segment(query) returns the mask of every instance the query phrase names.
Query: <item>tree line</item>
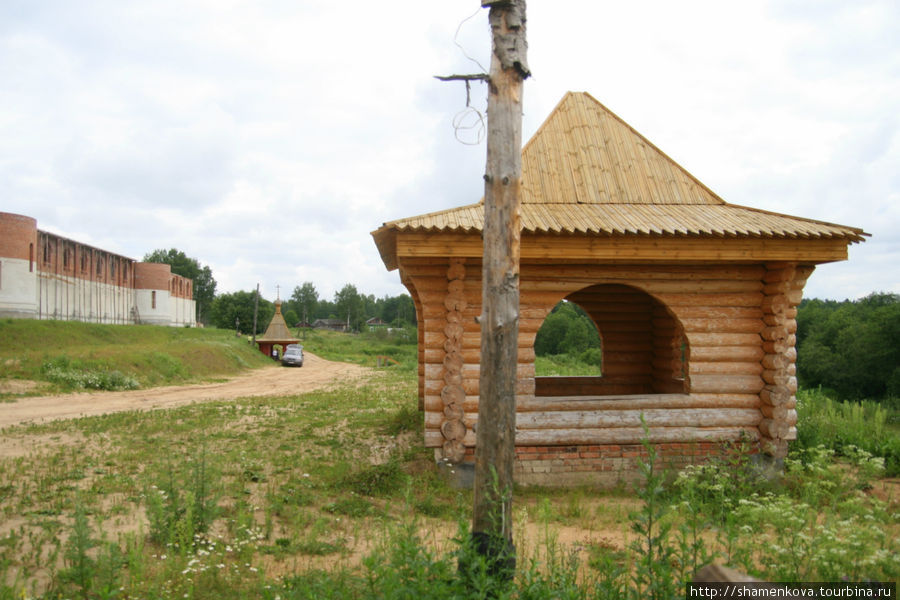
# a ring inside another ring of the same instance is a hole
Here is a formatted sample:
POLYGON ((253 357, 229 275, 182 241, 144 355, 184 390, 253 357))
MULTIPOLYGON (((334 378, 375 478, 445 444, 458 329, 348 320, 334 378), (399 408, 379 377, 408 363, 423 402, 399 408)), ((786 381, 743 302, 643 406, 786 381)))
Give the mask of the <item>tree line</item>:
POLYGON ((900 398, 900 295, 891 293, 874 293, 855 301, 837 301, 813 299, 801 301, 798 311, 797 349, 798 353, 797 363, 798 381, 803 388, 821 387, 833 391, 842 400, 900 398))
MULTIPOLYGON (((310 325, 318 319, 337 319, 349 325, 350 331, 361 331, 367 320, 376 317, 388 324, 399 327, 416 325, 415 309, 411 297, 405 294, 377 298, 373 295, 360 293, 355 285, 348 283, 335 294, 333 300, 321 298, 313 282, 305 282, 294 288, 290 297, 283 300, 282 313, 288 325, 293 326, 304 323, 310 325)), ((143 261, 169 264, 173 273, 192 279, 198 322, 220 328, 237 329, 242 333, 252 334, 254 308, 257 300, 255 290, 216 294, 216 282, 209 267, 201 264, 181 251, 173 248, 168 250, 160 249, 147 254, 143 261)), ((261 297, 258 302, 257 323, 257 333, 263 332, 276 311, 273 302, 261 297)))
MULTIPOLYGON (((404 294, 377 298, 373 295, 360 293, 355 285, 348 283, 335 293, 333 300, 320 298, 313 282, 306 282, 294 288, 290 297, 282 300, 282 313, 288 326, 312 325, 317 319, 335 319, 347 324, 350 331, 360 331, 364 329, 366 321, 372 318, 379 318, 388 325, 398 327, 415 326, 416 320, 414 304, 410 296, 404 294)), ((237 329, 243 333, 252 333, 253 314, 256 297, 256 291, 239 291, 217 295, 211 306, 209 324, 221 328, 237 329)), ((259 297, 256 334, 263 332, 275 312, 274 302, 259 297)))
MULTIPOLYGON (((803 300, 798 308, 797 367, 799 384, 806 388, 822 387, 833 391, 842 399, 876 399, 900 397, 900 295, 891 293, 874 293, 856 301, 803 300)), ((379 298, 361 293, 350 283, 337 292, 332 300, 321 298, 313 282, 305 282, 293 289, 291 296, 284 300, 282 310, 287 324, 312 323, 317 319, 333 318, 348 323, 351 330, 360 331, 367 320, 375 316, 394 326, 416 325, 416 317, 412 299, 407 295, 379 298)), ((144 257, 145 261, 171 264, 172 272, 193 279, 198 322, 223 328, 239 328, 242 333, 251 333, 255 291, 241 291, 216 295, 216 283, 210 269, 176 249, 154 251, 144 257)), ((571 355, 588 364, 601 365, 601 338, 592 320, 582 309, 573 303, 562 301, 555 306, 537 334, 534 351, 538 356, 571 355)), ((263 331, 274 313, 274 303, 260 297, 257 321, 257 334, 263 331)))

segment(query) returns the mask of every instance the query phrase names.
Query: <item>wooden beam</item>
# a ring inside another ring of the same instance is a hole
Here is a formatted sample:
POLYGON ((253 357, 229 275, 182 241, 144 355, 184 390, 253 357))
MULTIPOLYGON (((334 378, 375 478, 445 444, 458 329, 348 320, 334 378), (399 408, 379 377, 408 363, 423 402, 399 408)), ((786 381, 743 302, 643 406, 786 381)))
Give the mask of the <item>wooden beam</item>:
MULTIPOLYGON (((636 263, 644 261, 685 262, 708 264, 719 262, 799 261, 814 264, 845 260, 848 256, 846 239, 793 239, 692 237, 634 236, 555 236, 544 234, 522 236, 521 249, 521 261, 566 261, 570 262, 619 261, 636 263)), ((399 258, 428 258, 464 257, 481 258, 483 249, 481 237, 478 232, 470 234, 441 232, 398 232, 397 237, 397 254, 399 258)))

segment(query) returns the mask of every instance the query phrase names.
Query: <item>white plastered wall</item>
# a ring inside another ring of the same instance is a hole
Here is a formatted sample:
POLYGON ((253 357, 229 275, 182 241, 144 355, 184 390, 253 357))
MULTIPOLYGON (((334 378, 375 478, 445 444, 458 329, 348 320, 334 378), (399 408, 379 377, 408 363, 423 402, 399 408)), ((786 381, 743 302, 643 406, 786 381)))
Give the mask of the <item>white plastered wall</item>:
POLYGON ((0 258, 0 317, 9 318, 35 318, 37 314, 37 275, 30 270, 30 262, 26 260, 7 258, 0 258))

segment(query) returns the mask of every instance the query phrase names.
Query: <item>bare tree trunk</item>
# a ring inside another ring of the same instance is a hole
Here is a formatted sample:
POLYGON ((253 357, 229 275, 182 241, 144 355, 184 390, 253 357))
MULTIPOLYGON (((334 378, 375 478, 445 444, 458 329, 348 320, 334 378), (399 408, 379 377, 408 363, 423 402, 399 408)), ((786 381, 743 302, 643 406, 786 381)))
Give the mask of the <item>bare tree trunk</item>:
POLYGON ((511 512, 515 434, 515 404, 519 315, 520 199, 522 130, 522 99, 523 81, 529 74, 526 62, 525 0, 482 1, 482 7, 490 7, 493 52, 489 81, 487 152, 485 183, 483 278, 483 311, 481 317, 481 350, 479 416, 476 434, 476 459, 474 489, 473 538, 480 553, 487 557, 494 571, 511 577, 515 566, 515 553, 512 543, 512 523, 511 512))

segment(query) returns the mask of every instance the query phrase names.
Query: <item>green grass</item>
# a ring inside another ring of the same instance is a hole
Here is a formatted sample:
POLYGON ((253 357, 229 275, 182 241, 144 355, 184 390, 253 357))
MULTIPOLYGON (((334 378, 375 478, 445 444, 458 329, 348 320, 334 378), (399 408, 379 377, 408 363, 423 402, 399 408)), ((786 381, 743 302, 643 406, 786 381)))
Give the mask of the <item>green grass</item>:
MULTIPOLYGON (((29 393, 50 393, 83 388, 92 389, 128 389, 135 386, 128 383, 131 379, 140 387, 206 380, 236 374, 246 369, 272 364, 246 341, 225 330, 194 328, 174 328, 128 325, 105 325, 75 322, 22 320, 0 320, 0 381, 23 380, 39 382, 29 393)), ((13 394, 0 392, 0 398, 11 398, 13 394)))
MULTIPOLYGON (((845 445, 844 457, 818 445, 795 448, 783 476, 761 481, 745 462, 724 462, 683 474, 657 473, 659 485, 641 489, 516 489, 512 513, 520 566, 514 583, 506 585, 489 577, 467 547, 471 492, 450 487, 435 468, 433 453, 422 447, 423 422, 416 403, 415 344, 396 343, 400 366, 376 371, 368 381, 301 395, 194 404, 169 410, 121 413, 5 429, 1 441, 7 452, 0 460, 0 600, 25 597, 252 598, 639 598, 653 579, 682 591, 685 572, 710 556, 763 578, 817 580, 883 578, 897 580, 900 524, 897 499, 881 480, 878 461, 845 445), (559 529, 578 529, 572 545, 558 541, 559 529)), ((372 366, 374 354, 395 344, 380 338, 326 333, 306 341, 309 350, 330 358, 345 356, 372 366)), ((881 419, 870 407, 822 409, 801 395, 801 408, 838 418, 847 410, 855 431, 881 419)), ((183 376, 171 360, 159 358, 153 369, 183 376)))
MULTIPOLYGON (((0 461, 0 597, 104 597, 104 586, 120 591, 117 597, 212 598, 404 597, 402 589, 425 598, 468 597, 462 590, 500 585, 478 570, 457 571, 458 557, 465 555, 471 492, 450 487, 435 469, 432 453, 421 447, 422 415, 415 410, 415 373, 386 369, 366 383, 300 395, 197 404, 164 411, 122 413, 6 429, 3 438, 23 451, 0 461)), ((744 467, 726 463, 713 469, 689 472, 675 487, 641 495, 627 489, 605 491, 589 488, 515 490, 515 531, 520 567, 517 579, 500 597, 637 598, 632 575, 663 577, 676 588, 696 557, 719 555, 760 577, 833 575, 842 569, 857 577, 898 577, 890 559, 898 550, 897 500, 879 501, 864 491, 877 480, 877 465, 857 454, 852 463, 836 462, 824 450, 791 459, 785 478, 761 483, 744 467), (622 542, 609 542, 605 532, 619 532, 638 523, 653 552, 637 544, 633 533, 622 542), (558 527, 582 530, 574 547, 557 541, 558 527), (796 546, 808 529, 823 538, 819 545, 796 546), (847 539, 853 543, 844 557, 831 539, 847 539), (809 559, 801 564, 787 562, 788 548, 809 559), (648 509, 658 513, 648 526, 648 509)), ((659 475, 661 482, 677 479, 672 473, 659 475)))
POLYGON ((386 356, 400 364, 390 364, 389 369, 413 371, 417 368, 417 334, 415 329, 405 329, 389 332, 385 329, 379 329, 375 331, 356 334, 319 330, 301 331, 300 336, 305 349, 317 355, 330 360, 352 363, 374 367, 378 356, 386 356))
POLYGON ((537 356, 535 360, 535 370, 537 376, 598 376, 602 375, 602 370, 600 366, 583 362, 578 357, 568 354, 560 354, 562 355, 541 356, 537 356))

